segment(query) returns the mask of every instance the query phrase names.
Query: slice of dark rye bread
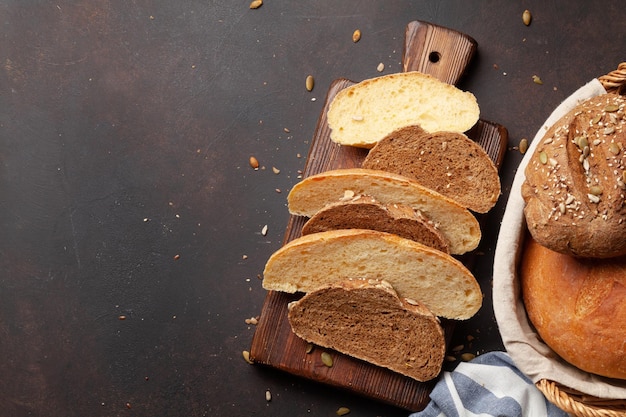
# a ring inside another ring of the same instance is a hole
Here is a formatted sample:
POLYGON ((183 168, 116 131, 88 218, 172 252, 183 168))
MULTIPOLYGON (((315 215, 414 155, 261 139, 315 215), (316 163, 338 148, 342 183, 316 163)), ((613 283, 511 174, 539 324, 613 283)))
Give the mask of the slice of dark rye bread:
POLYGON ((310 343, 335 350, 378 366, 384 367, 419 381, 427 381, 433 379, 440 373, 445 353, 445 340, 443 331, 439 321, 429 310, 418 302, 400 298, 390 284, 384 281, 372 280, 351 280, 320 288, 289 304, 288 319, 295 334, 310 343))
POLYGON ((501 186, 498 171, 492 160, 482 147, 462 133, 456 132, 427 132, 416 125, 401 128, 389 134, 372 148, 362 164, 362 168, 387 171, 406 176, 433 190, 454 200, 463 206, 477 213, 486 213, 496 204, 501 192, 501 186))
POLYGON ((370 196, 357 195, 328 205, 318 212, 305 223, 302 229, 302 235, 306 235, 330 230, 345 229, 369 229, 396 234, 401 237, 413 240, 449 254, 449 245, 443 236, 432 223, 419 212, 404 204, 382 204, 370 196))
POLYGON ((387 280, 400 296, 420 301, 437 316, 451 319, 464 320, 473 316, 481 308, 483 295, 480 287, 474 276, 461 262, 450 255, 416 242, 393 234, 371 230, 355 229, 344 229, 316 233, 300 237, 289 242, 272 254, 265 265, 262 284, 264 289, 289 293, 310 292, 320 287, 355 278, 387 280))

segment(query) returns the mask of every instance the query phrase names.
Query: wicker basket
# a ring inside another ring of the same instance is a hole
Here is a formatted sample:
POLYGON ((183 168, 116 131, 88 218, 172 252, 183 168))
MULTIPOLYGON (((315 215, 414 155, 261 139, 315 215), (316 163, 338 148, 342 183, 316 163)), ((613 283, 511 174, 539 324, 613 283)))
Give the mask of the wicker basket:
MULTIPOLYGON (((587 417, 626 417, 626 399, 621 400, 613 399, 604 399, 590 396, 564 386, 561 384, 545 379, 543 379, 536 383, 537 388, 545 395, 548 400, 566 412, 576 416, 587 417)), ((617 94, 626 94, 626 62, 622 62, 617 69, 609 73, 597 78, 601 83, 608 93, 617 94)))

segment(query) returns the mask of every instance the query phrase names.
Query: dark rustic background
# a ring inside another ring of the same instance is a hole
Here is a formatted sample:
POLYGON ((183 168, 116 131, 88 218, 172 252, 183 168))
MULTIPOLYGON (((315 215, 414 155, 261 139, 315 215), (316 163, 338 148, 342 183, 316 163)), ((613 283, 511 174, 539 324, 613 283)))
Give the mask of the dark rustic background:
POLYGON ((408 412, 270 369, 246 364, 240 352, 249 348, 255 327, 244 320, 259 314, 265 295, 258 278, 269 255, 280 246, 287 221, 285 198, 303 166, 329 83, 341 76, 357 81, 379 75, 377 64, 384 63, 386 73, 400 71, 405 24, 422 19, 467 33, 478 41, 478 53, 459 86, 476 94, 484 118, 508 127, 509 147, 503 166, 503 198, 489 216, 475 271, 487 298, 480 314, 457 328, 454 345, 463 344, 463 352, 481 353, 502 348, 491 308, 490 290, 494 246, 507 193, 521 155, 514 148, 522 137, 531 138, 552 109, 580 85, 615 68, 626 56, 626 10, 620 2, 554 1, 314 1, 266 0, 262 8, 250 10, 248 1, 142 0, 65 1, 1 0, 0 5, 0 349, 0 416, 27 416, 331 416, 339 406, 349 407, 355 416, 404 416, 408 412), (532 11, 533 21, 527 28, 521 19, 524 8, 532 11), (305 90, 305 77, 312 73, 316 82, 312 93, 305 90), (262 164, 257 172, 247 164, 251 154, 262 164), (351 40, 354 29, 361 29, 362 39, 356 44, 351 40), (533 74, 542 78, 542 86, 531 81, 533 74), (265 402, 266 389, 272 392, 272 402, 265 402))

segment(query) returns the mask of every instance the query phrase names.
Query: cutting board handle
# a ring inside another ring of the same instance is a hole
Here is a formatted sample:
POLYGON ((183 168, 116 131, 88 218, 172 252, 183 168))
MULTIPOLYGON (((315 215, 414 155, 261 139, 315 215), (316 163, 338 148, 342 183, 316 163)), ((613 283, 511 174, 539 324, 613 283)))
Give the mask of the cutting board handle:
POLYGON ((457 84, 469 64, 477 49, 477 42, 472 38, 462 33, 445 27, 422 21, 412 21, 406 27, 403 57, 403 71, 418 71, 432 75, 440 80, 453 85, 457 84))

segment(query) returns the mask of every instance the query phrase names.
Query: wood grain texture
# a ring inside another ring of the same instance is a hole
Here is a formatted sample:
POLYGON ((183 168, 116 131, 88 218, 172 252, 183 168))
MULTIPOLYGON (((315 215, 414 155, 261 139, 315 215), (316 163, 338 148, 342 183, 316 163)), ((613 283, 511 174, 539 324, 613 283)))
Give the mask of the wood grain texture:
MULTIPOLYGON (((298 295, 270 291, 267 295, 251 346, 251 356, 256 363, 273 367, 303 377, 352 391, 365 396, 412 411, 422 410, 428 402, 430 393, 436 380, 423 383, 333 351, 327 350, 333 356, 333 365, 330 369, 321 362, 320 353, 325 350, 317 348, 311 353, 306 353, 307 343, 293 334, 287 319, 287 306, 289 302, 298 299, 298 295)), ((331 141, 326 115, 331 101, 339 91, 353 84, 349 79, 338 79, 332 83, 327 94, 324 106, 317 123, 303 176, 307 177, 331 169, 359 167, 367 154, 366 149, 338 145, 331 141)), ((468 132, 468 136, 484 147, 497 166, 501 164, 506 146, 507 132, 504 126, 481 120, 468 132)), ((428 49, 412 48, 412 42, 421 42, 421 36, 434 30, 440 31, 444 29, 421 22, 407 25, 408 49, 405 59, 411 54, 427 53, 428 49), (419 30, 421 35, 413 32, 419 30)), ((306 218, 299 216, 290 216, 286 230, 283 244, 299 237, 306 218)), ((442 322, 448 343, 454 329, 454 321, 446 320, 442 322)), ((446 73, 460 75, 466 67, 458 65, 446 73)), ((461 257, 464 264, 470 268, 474 257, 470 254, 461 257)))
POLYGON ((459 82, 477 49, 477 42, 467 35, 448 28, 421 21, 413 21, 406 26, 403 60, 403 71, 420 71, 431 75, 444 82, 454 85, 459 82))

